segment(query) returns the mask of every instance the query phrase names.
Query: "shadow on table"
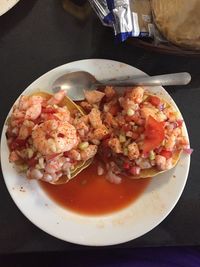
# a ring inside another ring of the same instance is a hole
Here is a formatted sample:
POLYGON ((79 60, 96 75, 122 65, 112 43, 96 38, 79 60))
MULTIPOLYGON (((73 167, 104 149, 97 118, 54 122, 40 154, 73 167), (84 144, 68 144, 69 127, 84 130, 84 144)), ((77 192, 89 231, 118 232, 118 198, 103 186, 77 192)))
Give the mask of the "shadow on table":
POLYGON ((141 267, 170 267, 174 266, 191 267, 196 267, 200 266, 200 251, 198 247, 159 247, 161 248, 124 249, 120 249, 98 248, 90 250, 80 251, 82 250, 61 252, 42 253, 38 253, 16 254, 0 256, 1 264, 3 266, 16 266, 14 267, 21 266, 19 267, 27 266, 31 267, 35 265, 52 267, 51 266, 57 267, 62 266, 77 266, 85 267, 83 266, 102 267, 106 267, 119 266, 130 267, 134 266, 141 267))
POLYGON ((12 30, 12 28, 16 27, 17 24, 26 17, 33 7, 34 5, 38 0, 22 0, 7 12, 0 17, 0 26, 1 24, 0 31, 0 39, 11 30, 12 30))

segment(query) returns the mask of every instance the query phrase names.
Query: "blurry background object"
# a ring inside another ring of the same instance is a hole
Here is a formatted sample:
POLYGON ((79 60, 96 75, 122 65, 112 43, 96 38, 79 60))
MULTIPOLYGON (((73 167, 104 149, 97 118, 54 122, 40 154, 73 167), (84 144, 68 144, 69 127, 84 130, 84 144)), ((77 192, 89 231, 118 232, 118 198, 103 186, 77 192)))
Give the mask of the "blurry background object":
POLYGON ((85 20, 89 16, 91 12, 91 8, 87 0, 62 0, 62 3, 64 10, 73 16, 80 20, 85 20))
POLYGON ((109 26, 113 28, 115 36, 115 38, 118 42, 122 42, 128 39, 129 42, 135 45, 156 51, 172 54, 187 55, 200 55, 200 0, 193 0, 189 1, 185 0, 167 0, 169 1, 161 0, 114 0, 110 1, 106 0, 88 0, 104 26, 109 26))
POLYGON ((134 24, 137 25, 138 33, 137 37, 138 36, 141 37, 152 37, 154 33, 154 27, 153 22, 151 9, 150 2, 149 0, 130 0, 130 6, 133 16, 134 24))
POLYGON ((20 1, 18 0, 0 0, 0 16, 7 12, 9 10, 20 1))
POLYGON ((171 0, 151 0, 152 10, 154 16, 154 20, 159 30, 163 35, 166 39, 172 43, 181 47, 192 49, 200 49, 200 0, 175 0, 177 1, 171 0))

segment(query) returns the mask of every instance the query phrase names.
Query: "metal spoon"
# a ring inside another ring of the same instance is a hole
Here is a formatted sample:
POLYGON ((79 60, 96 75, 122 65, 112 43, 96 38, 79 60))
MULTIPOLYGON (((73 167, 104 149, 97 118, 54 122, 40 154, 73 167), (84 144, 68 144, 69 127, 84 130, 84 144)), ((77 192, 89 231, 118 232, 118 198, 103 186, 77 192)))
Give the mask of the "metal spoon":
POLYGON ((160 86, 177 85, 184 85, 188 84, 191 80, 191 75, 186 72, 179 73, 169 74, 154 76, 126 77, 122 77, 119 79, 105 80, 101 81, 97 81, 95 77, 91 74, 87 72, 83 71, 76 71, 78 72, 73 72, 65 74, 60 77, 56 79, 52 86, 53 92, 63 89, 67 91, 67 95, 74 101, 79 101, 84 99, 84 89, 89 90, 93 90, 103 86, 109 85, 117 87, 124 87, 137 85, 150 86, 157 86, 162 85, 160 86))

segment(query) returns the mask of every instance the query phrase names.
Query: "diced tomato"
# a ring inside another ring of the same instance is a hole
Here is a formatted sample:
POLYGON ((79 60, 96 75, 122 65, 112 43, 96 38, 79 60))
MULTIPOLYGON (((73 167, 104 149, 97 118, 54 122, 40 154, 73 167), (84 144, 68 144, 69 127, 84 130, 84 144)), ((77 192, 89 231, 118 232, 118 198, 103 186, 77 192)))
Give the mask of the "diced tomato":
POLYGON ((125 132, 127 132, 131 130, 131 125, 126 124, 122 126, 122 130, 125 132))
POLYGON ((34 124, 36 125, 41 123, 42 121, 41 117, 39 116, 37 119, 33 120, 34 124))
POLYGON ((12 150, 21 149, 25 147, 27 142, 27 140, 17 139, 13 140, 13 141, 10 145, 10 149, 12 150))
POLYGON ((17 147, 17 143, 13 142, 12 141, 9 145, 9 147, 11 151, 16 150, 18 146, 17 147))
POLYGON ((145 120, 141 118, 137 120, 136 124, 140 126, 143 126, 145 124, 145 120))
POLYGON ((65 157, 68 157, 69 153, 67 151, 63 153, 64 158, 65 157))
POLYGON ((126 122, 130 122, 133 121, 133 116, 135 115, 131 116, 126 115, 125 117, 124 117, 126 122))
POLYGON ((138 122, 139 116, 137 115, 130 116, 126 115, 125 118, 126 123, 127 122, 131 122, 132 121, 136 123, 137 120, 138 122))
POLYGON ((154 149, 154 152, 157 154, 161 154, 159 153, 163 150, 163 146, 159 146, 161 147, 154 149))
POLYGON ((51 107, 43 107, 42 109, 42 113, 47 113, 52 114, 56 112, 55 109, 54 109, 51 107))
POLYGON ((139 133, 137 132, 132 132, 132 139, 137 140, 135 139, 139 138, 139 133))
POLYGON ((24 121, 24 116, 23 118, 16 119, 13 121, 17 124, 15 125, 18 125, 18 127, 22 125, 24 121))
POLYGON ((171 151, 163 150, 160 152, 160 155, 166 158, 167 159, 171 158, 172 156, 172 152, 171 151))
POLYGON ((123 167, 125 169, 130 169, 130 164, 128 162, 124 162, 123 167))
POLYGON ((32 158, 28 160, 27 163, 29 167, 36 167, 34 166, 38 163, 38 159, 32 158))
POLYGON ((118 112, 119 112, 121 108, 119 104, 120 103, 117 103, 115 104, 109 108, 109 112, 114 116, 116 116, 118 112))
POLYGON ((142 104, 143 103, 139 104, 140 109, 141 109, 145 106, 142 104))
POLYGON ((46 117, 46 120, 59 120, 59 118, 53 114, 49 113, 46 117))
POLYGON ((159 98, 155 96, 149 96, 148 100, 152 105, 156 107, 160 105, 161 102, 159 98))
POLYGON ((58 137, 64 138, 66 136, 64 134, 60 133, 59 132, 58 137))
POLYGON ((183 123, 183 120, 177 120, 176 122, 178 127, 182 127, 183 123))
POLYGON ((105 135, 104 135, 102 139, 102 140, 106 140, 110 138, 111 136, 109 133, 105 135))
POLYGON ((144 132, 145 130, 146 129, 142 126, 140 126, 137 128, 137 132, 140 134, 144 132))
POLYGON ((109 146, 108 144, 109 142, 109 138, 105 139, 102 141, 103 148, 104 147, 105 148, 109 146))
POLYGON ((163 122, 159 122, 156 120, 151 116, 149 116, 146 123, 145 130, 145 138, 143 147, 143 151, 144 153, 154 149, 158 147, 162 142, 163 141, 165 136, 164 127, 165 123, 163 122))
MULTIPOLYGON (((48 160, 51 160, 58 156, 60 153, 56 153, 46 156, 47 161, 48 160)), ((66 157, 68 156, 64 155, 64 154, 68 152, 64 152, 63 155, 66 157)))

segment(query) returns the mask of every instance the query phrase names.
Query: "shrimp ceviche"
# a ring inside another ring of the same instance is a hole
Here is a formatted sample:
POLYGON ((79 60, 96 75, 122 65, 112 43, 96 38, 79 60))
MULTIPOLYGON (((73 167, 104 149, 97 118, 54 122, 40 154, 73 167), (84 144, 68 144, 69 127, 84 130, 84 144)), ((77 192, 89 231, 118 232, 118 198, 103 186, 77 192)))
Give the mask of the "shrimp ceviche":
POLYGON ((34 94, 29 96, 23 95, 13 107, 12 113, 7 122, 8 127, 6 134, 8 144, 10 151, 9 159, 17 168, 21 172, 25 172, 28 179, 35 179, 53 183, 57 182, 64 174, 69 179, 76 168, 84 165, 85 162, 92 159, 97 153, 103 164, 98 166, 98 176, 107 173, 108 180, 119 184, 124 174, 133 178, 141 178, 144 170, 150 170, 154 169, 158 173, 172 168, 177 160, 174 155, 180 154, 181 151, 190 151, 188 140, 182 133, 182 125, 183 121, 179 118, 179 114, 167 103, 158 96, 152 95, 141 87, 128 88, 122 95, 118 95, 114 88, 107 86, 104 90, 84 91, 85 95, 85 100, 79 104, 86 113, 80 112, 81 109, 69 110, 67 104, 63 105, 62 102, 65 97, 65 91, 62 90, 55 94, 47 97, 41 94, 34 94))
POLYGON ((189 147, 189 142, 182 132, 182 127, 183 121, 180 117, 178 112, 170 105, 165 101, 156 95, 152 95, 141 87, 130 88, 125 91, 123 95, 119 95, 113 87, 107 87, 100 92, 96 91, 85 91, 85 100, 80 105, 89 112, 89 117, 95 114, 95 130, 93 133, 96 139, 101 141, 98 152, 105 165, 107 170, 100 168, 100 173, 107 172, 109 181, 120 182, 119 174, 124 174, 133 178, 149 177, 172 168, 178 160, 180 154, 183 150, 188 153, 192 151, 189 147), (154 169, 154 175, 151 174, 154 169))
POLYGON ((65 91, 62 90, 57 93, 48 99, 41 95, 21 96, 18 102, 13 108, 12 114, 8 120, 8 128, 6 134, 8 144, 10 151, 9 161, 14 163, 19 172, 26 172, 27 178, 41 180, 53 183, 57 181, 61 176, 66 175, 70 180, 71 174, 78 165, 94 157, 97 151, 97 144, 88 138, 88 133, 94 128, 88 123, 89 118, 83 115, 77 110, 70 112, 66 105, 62 106, 59 106, 65 96, 65 91))

